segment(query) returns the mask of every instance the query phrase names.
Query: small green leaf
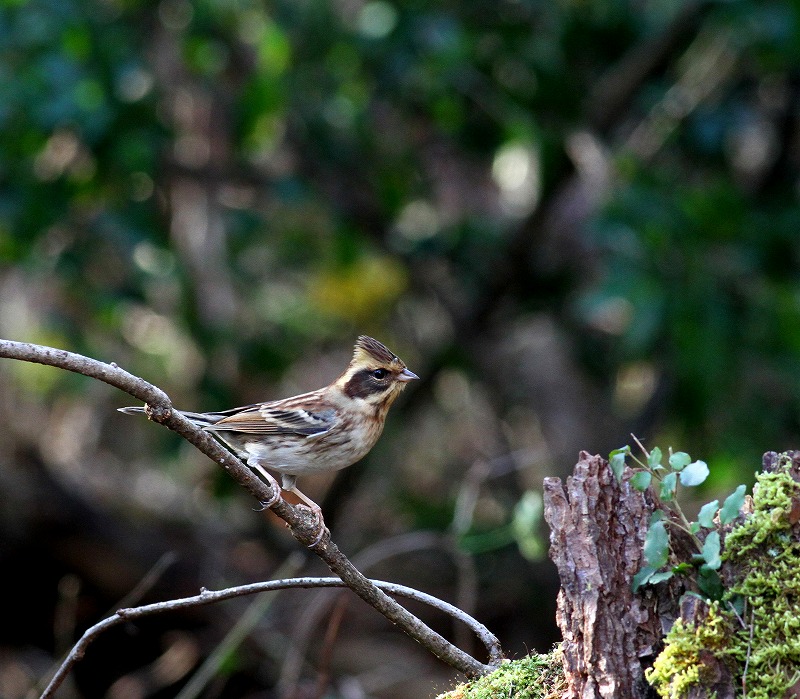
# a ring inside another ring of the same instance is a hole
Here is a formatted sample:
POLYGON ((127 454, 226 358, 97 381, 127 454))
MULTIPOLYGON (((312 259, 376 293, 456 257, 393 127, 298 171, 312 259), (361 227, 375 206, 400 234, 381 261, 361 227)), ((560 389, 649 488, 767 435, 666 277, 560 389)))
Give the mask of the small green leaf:
POLYGON ((631 479, 631 485, 637 490, 643 492, 649 487, 652 477, 651 473, 644 471, 637 471, 631 479))
POLYGON ((724 525, 729 523, 737 517, 744 503, 746 489, 746 485, 739 485, 734 492, 726 498, 720 511, 720 523, 724 525))
POLYGON ((645 585, 656 572, 655 568, 651 566, 644 566, 639 572, 634 575, 633 580, 632 588, 635 593, 641 586, 645 585))
POLYGON ((667 571, 665 571, 653 574, 649 579, 648 582, 653 585, 669 579, 669 578, 673 577, 674 573, 671 569, 667 571))
POLYGON ((678 451, 672 454, 669 458, 669 463, 673 470, 678 471, 682 470, 685 467, 691 462, 691 457, 687 453, 678 451))
POLYGON ((714 525, 713 520, 718 508, 719 502, 717 499, 704 505, 700 510, 698 514, 698 522, 702 527, 709 528, 713 528, 714 525))
POLYGON ((704 565, 699 569, 698 574, 697 581, 699 589, 709 598, 713 600, 717 600, 721 598, 724 592, 722 582, 718 573, 704 565))
POLYGON ((695 567, 686 562, 681 562, 672 568, 672 570, 676 575, 688 573, 694 571, 695 567))
POLYGON ((631 450, 629 445, 625 445, 622 447, 618 448, 611 451, 609 457, 610 458, 619 454, 627 455, 630 454, 631 450))
POLYGON ((712 570, 718 570, 721 565, 720 550, 720 537, 718 532, 712 531, 707 536, 704 543, 702 551, 702 556, 707 567, 712 570))
POLYGON ((647 533, 643 549, 644 557, 647 565, 652 566, 656 569, 660 568, 666 564, 669 556, 669 538, 664 521, 657 521, 650 526, 647 533))
POLYGON ((651 451, 648 458, 648 465, 653 468, 660 466, 662 458, 662 453, 659 447, 654 447, 651 451))
POLYGON ((624 470, 626 457, 630 453, 630 448, 627 446, 610 452, 609 461, 610 467, 612 470, 618 481, 620 481, 624 470))
POLYGON ((707 465, 704 461, 698 460, 685 467, 680 473, 680 481, 683 486, 695 486, 700 484, 705 481, 709 474, 709 469, 707 465))
POLYGON ((699 532, 702 527, 700 523, 698 522, 691 522, 689 528, 690 532, 695 535, 699 532))
POLYGON ((658 510, 654 510, 650 517, 649 522, 649 526, 652 526, 655 522, 660 521, 664 519, 665 515, 664 511, 660 509, 656 509, 658 510))
POLYGON ((668 474, 662 479, 660 487, 660 496, 662 500, 669 501, 673 500, 674 498, 677 486, 677 473, 673 472, 668 474))
POLYGON ((741 617, 743 617, 745 613, 745 597, 740 594, 734 594, 729 596, 726 600, 735 612, 741 617))

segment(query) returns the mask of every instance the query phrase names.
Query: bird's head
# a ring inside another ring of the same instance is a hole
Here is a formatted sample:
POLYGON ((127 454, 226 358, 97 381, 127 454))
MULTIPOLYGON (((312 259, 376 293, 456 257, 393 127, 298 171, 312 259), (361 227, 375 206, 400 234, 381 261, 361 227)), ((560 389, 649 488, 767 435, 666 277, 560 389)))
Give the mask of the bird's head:
POLYGON ((368 336, 360 336, 355 345, 353 357, 347 369, 336 383, 349 398, 359 400, 388 409, 408 382, 419 377, 406 367, 405 363, 380 342, 368 336))

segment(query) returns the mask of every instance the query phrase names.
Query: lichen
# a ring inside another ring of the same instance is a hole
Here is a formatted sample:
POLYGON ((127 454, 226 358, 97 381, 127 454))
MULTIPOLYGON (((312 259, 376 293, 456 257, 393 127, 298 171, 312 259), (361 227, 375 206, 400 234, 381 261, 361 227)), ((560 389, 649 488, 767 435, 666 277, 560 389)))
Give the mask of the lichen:
POLYGON ((547 654, 536 654, 517 660, 506 663, 490 674, 471 682, 459 685, 454 689, 437 697, 437 699, 495 699, 499 697, 510 697, 514 699, 559 699, 566 689, 561 657, 561 653, 557 648, 547 654))
POLYGON ((758 474, 754 488, 752 513, 725 537, 723 561, 735 578, 720 604, 711 604, 706 619, 693 626, 679 619, 667 635, 665 647, 646 676, 664 699, 681 699, 694 686, 703 686, 705 664, 701 651, 707 656, 708 651, 734 671, 736 687, 743 687, 746 699, 774 699, 782 696, 800 677, 795 670, 800 664, 800 544, 798 538, 798 520, 800 516, 800 484, 790 476, 791 454, 782 454, 775 472, 758 474), (732 610, 734 605, 741 610, 737 615, 732 610))

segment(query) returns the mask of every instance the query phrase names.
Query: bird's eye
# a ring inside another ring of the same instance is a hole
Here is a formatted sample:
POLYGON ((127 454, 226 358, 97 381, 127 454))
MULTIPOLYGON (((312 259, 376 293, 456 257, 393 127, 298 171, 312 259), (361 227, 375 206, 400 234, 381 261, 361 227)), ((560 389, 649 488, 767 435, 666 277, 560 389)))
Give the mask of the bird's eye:
POLYGON ((381 368, 379 368, 372 371, 371 374, 374 378, 380 380, 385 378, 388 374, 388 370, 381 368))

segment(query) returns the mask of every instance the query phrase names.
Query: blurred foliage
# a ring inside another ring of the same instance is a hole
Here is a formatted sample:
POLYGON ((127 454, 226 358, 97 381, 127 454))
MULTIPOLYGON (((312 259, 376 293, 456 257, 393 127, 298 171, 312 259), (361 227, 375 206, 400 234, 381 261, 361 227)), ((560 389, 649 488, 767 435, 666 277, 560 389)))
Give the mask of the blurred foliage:
MULTIPOLYGON (((531 558, 541 551, 538 503, 522 494, 540 488, 542 475, 567 473, 579 448, 603 453, 628 441, 628 433, 705 456, 722 489, 751 477, 761 451, 791 448, 800 433, 800 147, 800 10, 795 2, 731 2, 473 0, 466 2, 283 0, 7 0, 0 13, 0 336, 67 348, 118 363, 164 387, 181 407, 208 410, 314 388, 334 378, 355 335, 365 332, 384 339, 425 381, 403 403, 367 467, 377 487, 393 492, 394 523, 449 528, 455 503, 472 502, 456 528, 465 549, 498 551, 515 545, 531 558)), ((55 371, 22 365, 1 367, 30 412, 29 426, 51 417, 38 445, 49 469, 111 502, 114 488, 74 465, 87 450, 121 475, 165 461, 131 482, 141 507, 175 507, 180 482, 201 467, 164 436, 137 443, 142 464, 130 465, 132 445, 102 441, 112 398, 55 371), (90 420, 80 407, 88 396, 102 405, 90 420)))

